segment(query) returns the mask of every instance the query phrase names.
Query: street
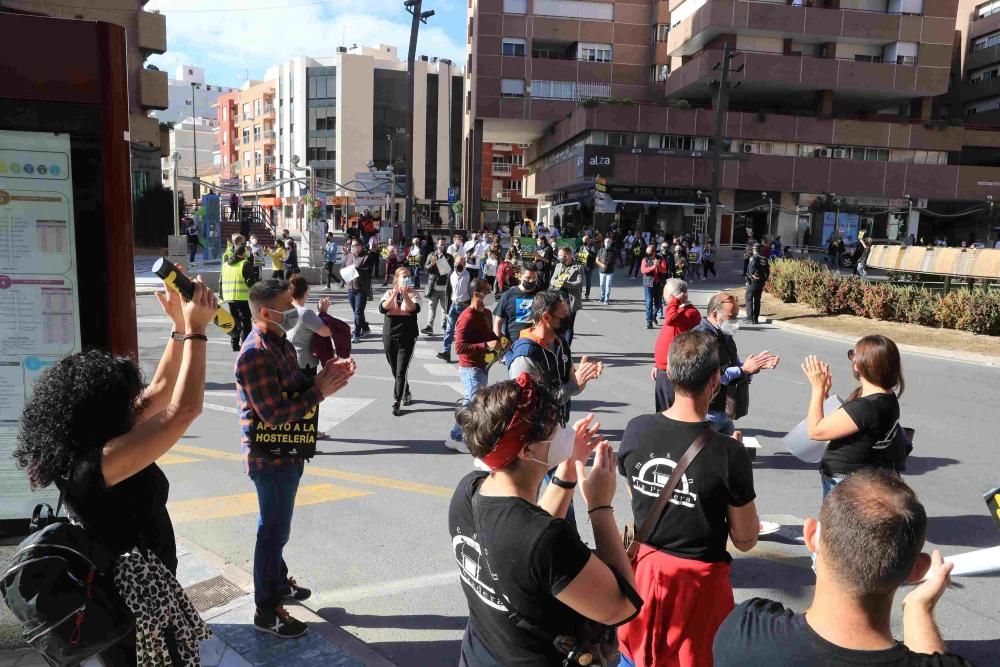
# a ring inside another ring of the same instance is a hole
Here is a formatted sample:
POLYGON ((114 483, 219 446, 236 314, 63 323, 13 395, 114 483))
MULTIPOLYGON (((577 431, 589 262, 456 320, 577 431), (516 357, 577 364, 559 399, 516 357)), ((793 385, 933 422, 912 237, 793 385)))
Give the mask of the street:
MULTIPOLYGON (((293 576, 315 592, 305 605, 400 666, 455 665, 467 612, 448 531, 447 506, 456 482, 471 469, 471 459, 443 447, 461 391, 457 366, 433 358, 441 344, 439 320, 433 337, 421 336, 409 374, 415 401, 399 418, 391 416, 391 378, 382 349, 377 303, 366 310, 374 333, 353 348, 359 371, 347 388, 321 404, 320 428, 328 433, 302 479, 286 558, 293 576)), ((759 437, 762 447, 754 463, 758 508, 763 519, 781 523, 782 531, 735 560, 732 577, 738 601, 757 595, 775 598, 801 612, 808 605, 814 580, 807 551, 796 539, 802 519, 818 514, 821 496, 818 470, 782 451, 779 438, 805 417, 809 389, 799 365, 806 354, 816 354, 833 365, 835 391, 845 397, 853 388, 846 343, 763 326, 742 328, 735 337, 742 356, 766 349, 782 356, 778 369, 758 375, 752 384, 751 413, 737 424, 744 434, 759 437)), ((928 542, 946 555, 1000 544, 1000 538, 984 506, 981 494, 998 484, 995 439, 989 406, 1000 378, 1000 368, 904 354, 905 393, 901 399, 902 423, 917 430, 905 480, 916 489, 930 516, 928 542)), ((257 509, 255 489, 243 472, 233 376, 234 354, 220 331, 211 334, 204 414, 161 462, 171 482, 170 509, 179 539, 214 553, 244 571, 251 572, 257 509)), ((653 389, 649 374, 657 332, 644 329, 641 286, 618 272, 611 306, 589 300, 576 320, 575 357, 585 354, 605 361, 606 373, 573 402, 574 418, 594 411, 609 439, 618 441, 629 418, 653 409, 653 389)), ((937 607, 937 618, 950 649, 979 665, 995 664, 1000 651, 996 628, 1000 618, 1000 579, 958 578, 937 607)), ((150 377, 169 332, 169 324, 152 295, 137 296, 142 367, 150 377)), ((691 301, 702 307, 716 289, 736 286, 736 263, 720 265, 721 281, 691 283, 691 301)), ((619 525, 632 517, 621 479, 615 504, 619 525)), ((343 291, 333 290, 333 315, 351 320, 343 291)), ((581 534, 590 539, 586 513, 577 512, 581 534)), ((502 365, 491 371, 491 382, 505 378, 502 365)), ((900 638, 899 609, 894 610, 894 633, 900 638)), ((309 302, 327 293, 316 288, 309 302)))

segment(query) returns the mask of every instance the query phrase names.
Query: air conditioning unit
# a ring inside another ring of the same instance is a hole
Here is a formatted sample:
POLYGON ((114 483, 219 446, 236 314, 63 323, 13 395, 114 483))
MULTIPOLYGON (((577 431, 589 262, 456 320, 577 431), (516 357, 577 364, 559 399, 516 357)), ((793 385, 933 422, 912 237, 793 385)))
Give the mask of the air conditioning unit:
POLYGON ((847 159, 848 155, 848 151, 845 149, 836 149, 832 151, 832 157, 835 159, 847 159))
POLYGON ((741 153, 755 153, 754 145, 751 143, 742 143, 741 146, 741 153))
POLYGON ((822 158, 830 158, 832 155, 832 150, 828 148, 822 148, 814 150, 814 156, 822 158))

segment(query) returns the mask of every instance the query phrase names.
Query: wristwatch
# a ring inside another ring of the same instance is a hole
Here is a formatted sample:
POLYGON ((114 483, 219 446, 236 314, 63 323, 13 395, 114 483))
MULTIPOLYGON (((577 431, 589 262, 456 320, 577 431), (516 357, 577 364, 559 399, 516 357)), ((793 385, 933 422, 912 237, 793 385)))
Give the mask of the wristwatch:
POLYGON ((577 482, 569 482, 565 481, 554 475, 551 479, 551 483, 560 488, 567 489, 575 489, 577 485, 577 482))
POLYGON ((184 334, 177 332, 171 332, 171 337, 174 341, 183 342, 187 340, 198 340, 207 341, 208 339, 206 335, 202 334, 184 334))

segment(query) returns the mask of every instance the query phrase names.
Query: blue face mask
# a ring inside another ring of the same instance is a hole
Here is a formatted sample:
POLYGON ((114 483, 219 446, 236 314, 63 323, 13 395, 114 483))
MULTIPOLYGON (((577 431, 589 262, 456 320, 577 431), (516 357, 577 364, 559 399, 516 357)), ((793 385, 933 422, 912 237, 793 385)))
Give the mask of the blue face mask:
POLYGON ((402 279, 400 283, 402 287, 412 288, 414 284, 413 280, 411 277, 407 277, 402 279))

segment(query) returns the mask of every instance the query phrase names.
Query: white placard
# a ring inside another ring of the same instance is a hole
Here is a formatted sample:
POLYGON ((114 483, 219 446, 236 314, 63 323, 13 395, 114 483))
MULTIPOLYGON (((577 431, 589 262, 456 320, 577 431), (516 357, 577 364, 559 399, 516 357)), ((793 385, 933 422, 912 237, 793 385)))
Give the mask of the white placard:
POLYGON ((436 266, 440 275, 443 276, 448 275, 451 271, 451 266, 445 257, 441 257, 436 260, 436 266))
POLYGON ((0 131, 0 482, 0 519, 20 519, 30 517, 34 506, 45 501, 55 507, 59 494, 54 486, 39 492, 31 492, 25 473, 16 467, 12 457, 21 412, 38 375, 61 356, 81 350, 80 322, 75 255, 70 138, 64 134, 0 131))
POLYGON ((351 266, 341 268, 340 274, 341 278, 346 282, 351 282, 358 278, 359 274, 358 269, 353 265, 351 266))

